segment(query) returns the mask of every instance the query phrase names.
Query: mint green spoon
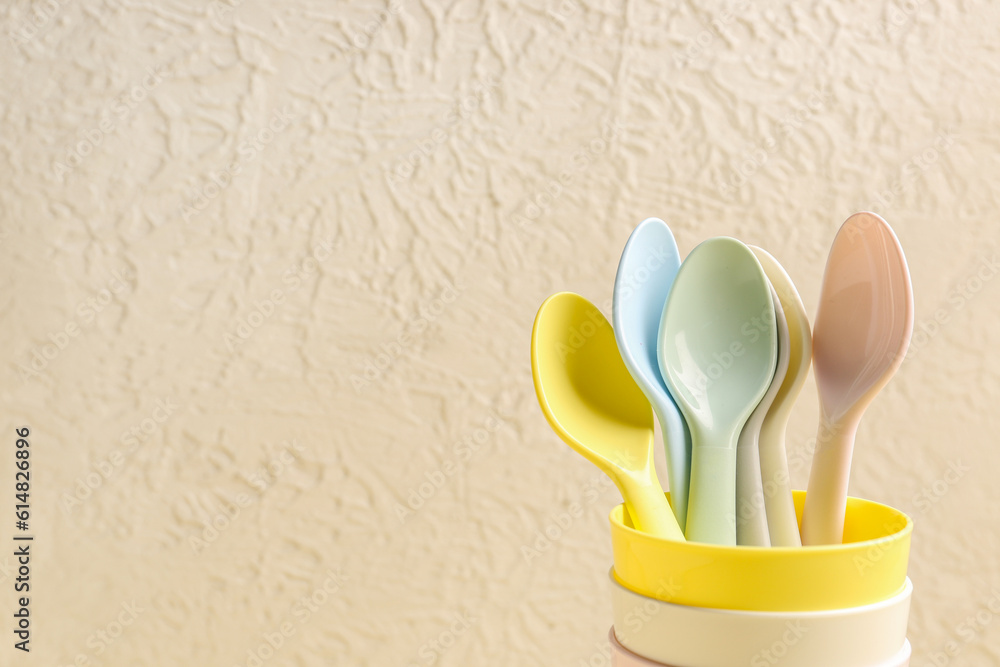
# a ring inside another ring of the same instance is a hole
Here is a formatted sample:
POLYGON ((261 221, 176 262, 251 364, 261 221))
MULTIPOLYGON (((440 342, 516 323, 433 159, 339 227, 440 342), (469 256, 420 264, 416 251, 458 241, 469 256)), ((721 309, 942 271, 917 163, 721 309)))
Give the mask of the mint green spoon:
POLYGON ((658 339, 658 361, 663 377, 688 423, 692 440, 691 474, 686 534, 687 540, 724 545, 736 545, 736 490, 737 444, 742 428, 771 385, 778 359, 776 324, 771 288, 758 260, 746 245, 732 238, 720 237, 708 240, 693 250, 681 266, 662 315, 658 339))

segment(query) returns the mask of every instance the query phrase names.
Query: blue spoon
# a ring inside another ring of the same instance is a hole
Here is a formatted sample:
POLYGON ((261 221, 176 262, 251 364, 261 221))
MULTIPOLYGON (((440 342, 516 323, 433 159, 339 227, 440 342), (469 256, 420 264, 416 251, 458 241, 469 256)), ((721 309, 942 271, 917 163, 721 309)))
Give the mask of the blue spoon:
POLYGON ((676 242, 667 224, 658 218, 647 218, 634 229, 623 250, 615 281, 613 299, 613 328, 620 353, 626 367, 653 407, 661 427, 665 444, 670 494, 674 512, 681 529, 685 531, 688 501, 691 452, 691 437, 686 423, 661 374, 657 358, 657 340, 662 314, 681 262, 676 242))

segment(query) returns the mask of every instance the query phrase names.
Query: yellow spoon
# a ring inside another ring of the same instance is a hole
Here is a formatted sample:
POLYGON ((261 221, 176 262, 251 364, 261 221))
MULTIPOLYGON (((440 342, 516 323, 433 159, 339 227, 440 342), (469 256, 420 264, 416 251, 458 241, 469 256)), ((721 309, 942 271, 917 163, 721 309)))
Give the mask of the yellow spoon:
POLYGON ((534 386, 542 410, 553 430, 572 448, 596 465, 612 479, 619 489, 636 529, 657 536, 680 541, 684 538, 657 479, 653 463, 653 413, 649 402, 628 371, 621 358, 612 328, 602 313, 591 303, 579 295, 563 291, 546 299, 537 313, 532 331, 531 358, 534 386))

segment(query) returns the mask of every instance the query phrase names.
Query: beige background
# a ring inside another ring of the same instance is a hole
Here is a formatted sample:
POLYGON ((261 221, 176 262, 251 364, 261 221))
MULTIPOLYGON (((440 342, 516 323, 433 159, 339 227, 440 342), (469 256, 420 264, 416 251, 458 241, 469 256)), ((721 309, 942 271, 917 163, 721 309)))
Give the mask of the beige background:
MULTIPOLYGON (((1000 385, 997 267, 999 7, 987 2, 658 3, 648 0, 455 1, 232 3, 16 0, 4 5, 0 93, 0 221, 4 367, 0 507, 4 544, 13 532, 13 428, 32 428, 32 665, 250 665, 269 637, 281 645, 263 665, 600 665, 611 618, 606 576, 611 557, 606 516, 618 493, 550 431, 537 406, 530 382, 528 338, 535 309, 551 292, 572 289, 607 307, 620 251, 633 225, 654 214, 671 224, 684 254, 708 236, 728 234, 766 247, 785 264, 813 315, 827 249, 839 224, 853 211, 872 207, 891 221, 907 251, 916 291, 918 334, 909 360, 866 417, 858 439, 851 492, 907 510, 916 522, 910 573, 916 588, 910 630, 918 667, 951 648, 950 665, 1000 664, 1000 622, 987 607, 1000 591, 997 471, 1000 385), (523 549, 575 501, 585 509, 547 549, 529 558, 523 549)), ((795 485, 804 485, 817 408, 810 379, 790 431, 795 485)), ((0 557, 1 663, 11 665, 12 556, 0 557)))

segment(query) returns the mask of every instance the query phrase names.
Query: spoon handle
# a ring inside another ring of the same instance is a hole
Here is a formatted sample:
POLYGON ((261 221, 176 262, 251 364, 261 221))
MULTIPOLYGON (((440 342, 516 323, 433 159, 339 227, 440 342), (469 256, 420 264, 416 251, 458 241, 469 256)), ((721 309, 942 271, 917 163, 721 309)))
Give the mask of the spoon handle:
POLYGON ((782 547, 798 547, 802 545, 790 481, 786 450, 784 428, 775 433, 766 429, 762 431, 759 452, 765 507, 771 546, 782 547))
POLYGON ((765 506, 765 495, 762 479, 762 468, 756 427, 749 425, 741 434, 737 449, 736 502, 737 525, 736 530, 737 544, 741 546, 753 546, 766 547, 771 546, 765 506))
POLYGON ((625 504, 636 530, 655 536, 678 541, 685 541, 684 536, 668 503, 662 488, 655 479, 652 484, 645 484, 627 475, 622 475, 619 479, 619 485, 625 504))
POLYGON ((690 541, 722 545, 736 545, 736 487, 737 453, 736 447, 699 446, 694 442, 692 449, 691 477, 686 538, 690 541))
POLYGON ((671 502, 676 519, 682 532, 686 529, 690 478, 691 438, 684 425, 682 417, 671 419, 664 415, 658 406, 654 406, 661 426, 666 457, 667 470, 671 502))
POLYGON ((801 537, 803 545, 842 544, 850 473, 857 423, 829 423, 824 420, 821 424, 814 454, 803 512, 801 537))

